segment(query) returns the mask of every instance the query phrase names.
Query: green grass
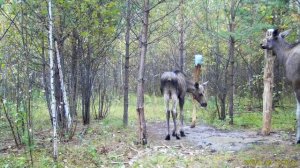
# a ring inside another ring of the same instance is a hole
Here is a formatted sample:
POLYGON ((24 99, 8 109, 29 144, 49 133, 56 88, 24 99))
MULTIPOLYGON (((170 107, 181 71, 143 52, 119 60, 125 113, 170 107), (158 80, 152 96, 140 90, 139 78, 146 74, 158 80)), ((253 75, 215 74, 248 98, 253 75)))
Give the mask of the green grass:
MULTIPOLYGON (((41 137, 47 139, 42 142, 45 146, 41 146, 37 143, 42 139, 37 135, 35 138, 35 145, 33 153, 34 159, 34 167, 98 167, 102 166, 107 167, 121 167, 132 157, 137 155, 138 150, 141 156, 131 167, 154 167, 158 165, 164 165, 164 167, 173 167, 177 166, 186 167, 197 167, 201 165, 213 167, 232 167, 232 165, 238 165, 250 163, 255 156, 256 152, 241 152, 237 154, 229 153, 220 153, 216 154, 206 153, 202 151, 193 151, 193 154, 183 154, 183 149, 172 148, 168 148, 147 153, 148 148, 134 144, 137 138, 136 123, 137 123, 136 104, 136 95, 130 95, 129 112, 129 126, 124 128, 122 119, 123 117, 123 101, 115 98, 106 119, 100 120, 94 120, 93 112, 91 113, 92 119, 90 126, 88 127, 86 135, 82 136, 81 131, 85 128, 79 125, 77 131, 72 141, 65 143, 59 143, 59 158, 57 166, 53 161, 51 156, 52 152, 51 143, 50 141, 51 137, 50 131, 41 137), (238 163, 236 160, 242 160, 238 163)), ((218 120, 215 105, 211 97, 206 110, 199 108, 197 111, 197 122, 209 124, 222 129, 245 129, 260 130, 262 123, 262 112, 258 109, 254 109, 257 111, 247 111, 247 106, 248 100, 240 100, 234 119, 234 125, 229 125, 228 120, 222 121, 218 120)), ((295 109, 292 102, 287 109, 278 108, 273 112, 272 121, 272 130, 279 131, 295 132, 295 109)), ((164 122, 165 118, 164 103, 162 97, 145 95, 145 115, 147 123, 159 121, 164 122)), ((49 115, 44 100, 40 97, 33 102, 32 108, 34 133, 52 128, 49 119, 49 115)), ((22 150, 17 152, 11 152, 7 154, 0 154, 0 167, 29 167, 28 163, 29 154, 22 150)), ((185 120, 186 124, 190 124, 193 107, 190 97, 187 97, 185 105, 185 120)), ((1 129, 1 134, 10 135, 9 129, 6 122, 0 123, 1 129)), ((268 150, 275 152, 278 150, 268 148, 268 150)), ((263 153, 263 150, 253 149, 258 151, 263 153)), ((265 162, 272 158, 265 158, 265 162)), ((78 120, 82 120, 79 115, 78 120)), ((1 120, 6 121, 2 117, 1 120)))
MULTIPOLYGON (((164 103, 162 97, 160 97, 145 95, 145 109, 144 107, 145 113, 145 117, 150 121, 154 121, 161 120, 165 119, 165 115, 164 108, 165 110, 164 103)), ((108 118, 117 118, 122 120, 123 114, 123 101, 119 100, 115 100, 111 108, 111 110, 108 116, 108 118)), ((129 121, 134 121, 134 123, 137 119, 136 104, 136 96, 134 95, 130 95, 129 98, 129 107, 128 111, 129 121)))
MULTIPOLYGON (((227 114, 225 121, 218 120, 216 114, 212 115, 206 115, 205 122, 213 125, 219 128, 224 129, 245 129, 260 130, 262 126, 263 114, 262 109, 258 108, 252 108, 252 111, 249 111, 249 106, 250 101, 246 98, 238 98, 240 99, 235 101, 234 114, 234 124, 229 126, 229 117, 227 114)), ((296 124, 295 106, 294 99, 289 98, 285 98, 282 102, 285 106, 284 108, 276 108, 272 113, 272 131, 283 131, 294 132, 296 124)), ((210 113, 214 112, 214 107, 210 109, 210 113)), ((258 106, 257 104, 253 106, 258 106)), ((198 114, 201 115, 203 114, 198 114)))
MULTIPOLYGON (((208 102, 208 106, 206 110, 202 108, 197 108, 197 118, 198 122, 215 125, 216 127, 230 129, 230 128, 245 129, 243 128, 252 129, 260 129, 262 124, 262 109, 257 109, 257 108, 253 111, 248 111, 247 108, 249 101, 245 99, 240 98, 236 104, 240 105, 235 107, 234 122, 233 127, 228 124, 229 120, 228 118, 224 121, 220 121, 217 116, 216 108, 212 98, 208 102)), ((286 103, 288 108, 276 108, 272 115, 272 126, 273 130, 295 131, 295 110, 293 102, 291 103, 290 99, 286 99, 284 103, 286 103)), ((165 108, 163 98, 160 96, 153 96, 145 95, 145 115, 147 122, 161 121, 165 121, 165 108)), ((45 102, 39 98, 33 105, 33 117, 35 130, 42 130, 51 125, 50 123, 48 111, 47 111, 45 102)), ((123 120, 123 100, 114 99, 108 115, 102 122, 110 125, 114 127, 123 128, 122 118, 123 120)), ((128 112, 129 120, 129 125, 133 126, 137 123, 136 102, 136 96, 132 94, 129 97, 129 108, 128 112)), ((184 109, 185 117, 185 121, 187 124, 191 121, 193 106, 191 98, 187 96, 185 103, 184 109)), ((79 112, 78 120, 81 120, 80 111, 79 112)), ((94 118, 93 111, 91 114, 92 118, 94 118)), ((179 109, 176 110, 179 112, 179 109)))

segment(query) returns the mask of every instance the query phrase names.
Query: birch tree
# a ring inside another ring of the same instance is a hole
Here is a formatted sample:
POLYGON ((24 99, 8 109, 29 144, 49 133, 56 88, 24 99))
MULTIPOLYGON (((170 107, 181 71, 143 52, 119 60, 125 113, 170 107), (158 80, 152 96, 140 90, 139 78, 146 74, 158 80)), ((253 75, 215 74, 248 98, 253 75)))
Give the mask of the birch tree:
POLYGON ((57 135, 57 129, 56 131, 57 124, 57 120, 56 109, 55 105, 56 105, 54 94, 54 67, 53 48, 53 29, 52 10, 52 4, 51 0, 49 0, 48 3, 49 26, 49 30, 48 32, 49 40, 49 50, 50 68, 50 85, 51 103, 52 120, 53 132, 53 155, 54 161, 56 161, 58 157, 57 135))
POLYGON ((72 121, 70 113, 68 99, 67 100, 67 95, 65 87, 63 74, 60 60, 61 59, 59 53, 57 42, 55 42, 56 53, 57 57, 57 61, 59 73, 60 82, 61 84, 61 88, 63 95, 63 103, 65 111, 65 117, 67 120, 67 130, 69 130, 71 126, 72 121))

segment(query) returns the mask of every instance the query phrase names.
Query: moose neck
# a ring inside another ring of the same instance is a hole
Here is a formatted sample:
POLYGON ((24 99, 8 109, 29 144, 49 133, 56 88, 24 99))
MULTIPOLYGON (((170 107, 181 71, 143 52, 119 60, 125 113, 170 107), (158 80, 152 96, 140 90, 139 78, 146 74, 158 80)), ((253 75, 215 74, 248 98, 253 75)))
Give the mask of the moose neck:
POLYGON ((289 53, 291 46, 290 48, 290 44, 289 44, 285 41, 282 39, 281 40, 275 43, 274 46, 273 50, 275 53, 280 62, 281 63, 285 65, 287 59, 288 51, 289 53))

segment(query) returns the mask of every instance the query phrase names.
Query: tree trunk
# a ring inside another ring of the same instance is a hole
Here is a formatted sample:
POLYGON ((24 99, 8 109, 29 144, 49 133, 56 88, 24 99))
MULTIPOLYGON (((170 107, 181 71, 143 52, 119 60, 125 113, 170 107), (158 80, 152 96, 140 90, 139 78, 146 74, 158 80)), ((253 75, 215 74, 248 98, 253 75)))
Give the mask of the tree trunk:
MULTIPOLYGON (((63 136, 65 132, 64 132, 66 127, 66 123, 65 112, 64 106, 62 105, 63 99, 63 94, 61 90, 61 83, 59 73, 58 65, 58 61, 57 57, 54 56, 53 58, 54 62, 53 66, 54 70, 54 84, 55 92, 54 90, 55 96, 56 107, 57 113, 57 122, 59 130, 59 136, 63 136)), ((55 48, 53 48, 53 53, 55 50, 55 48)))
POLYGON ((184 53, 185 48, 184 45, 184 0, 180 0, 180 5, 179 3, 180 8, 179 29, 179 35, 180 33, 179 38, 179 63, 180 69, 183 73, 184 71, 184 56, 185 58, 184 53))
POLYGON ((87 48, 87 55, 85 59, 85 62, 83 66, 84 72, 83 70, 82 78, 83 82, 82 89, 83 87, 82 94, 82 110, 83 124, 86 125, 90 123, 90 105, 92 81, 91 68, 92 68, 91 55, 91 45, 88 41, 87 48))
POLYGON ((54 90, 54 67, 53 48, 53 31, 52 10, 51 4, 52 6, 51 0, 48 1, 49 23, 49 50, 50 68, 50 89, 51 101, 51 105, 53 128, 53 156, 55 163, 58 157, 57 136, 57 129, 56 131, 57 123, 56 108, 54 90))
MULTIPOLYGON (((274 76, 273 72, 275 56, 274 58, 272 51, 268 50, 265 50, 265 58, 264 77, 264 83, 263 102, 263 123, 262 134, 265 135, 269 135, 271 130, 271 122, 272 110, 273 90, 273 86, 274 76)), ((268 36, 272 35, 273 30, 268 30, 266 34, 266 38, 268 38, 268 36)))
POLYGON ((64 83, 64 80, 63 73, 61 65, 60 60, 61 59, 59 53, 57 42, 55 42, 56 51, 58 67, 60 82, 61 86, 61 90, 63 94, 63 103, 65 111, 65 118, 67 121, 67 130, 68 132, 71 126, 72 120, 70 115, 69 106, 67 95, 64 83))
POLYGON ((49 116, 52 124, 52 120, 51 105, 51 97, 50 93, 49 86, 47 78, 46 63, 45 53, 45 49, 44 38, 42 41, 42 57, 43 71, 42 69, 43 75, 43 85, 45 92, 44 94, 46 99, 48 111, 49 112, 49 116))
POLYGON ((77 75, 78 71, 78 60, 79 50, 80 40, 77 32, 74 28, 72 34, 73 35, 72 42, 72 50, 71 65, 71 69, 70 88, 70 113, 73 118, 76 117, 77 117, 77 89, 78 79, 77 75), (78 44, 76 43, 77 41, 78 43, 78 44))
POLYGON ((144 113, 144 82, 145 62, 147 49, 148 29, 148 22, 150 9, 149 11, 149 0, 144 0, 143 13, 143 17, 142 21, 143 25, 141 35, 141 40, 140 57, 140 61, 138 75, 137 97, 137 110, 139 127, 139 143, 143 144, 143 145, 147 144, 147 140, 146 123, 144 113))
MULTIPOLYGON (((221 100, 220 105, 221 107, 220 120, 225 120, 226 118, 226 93, 221 93, 219 99, 220 97, 220 102, 221 100)), ((227 92, 226 90, 225 92, 227 92)))
POLYGON ((102 76, 102 82, 100 82, 99 87, 99 102, 98 115, 98 119, 102 119, 106 117, 110 104, 110 100, 108 99, 107 90, 107 84, 106 80, 110 77, 107 76, 107 72, 108 70, 106 64, 107 66, 107 56, 106 58, 105 56, 104 61, 102 76))
MULTIPOLYGON (((229 55, 231 68, 230 71, 230 83, 229 100, 229 110, 230 124, 233 124, 233 114, 234 108, 233 110, 234 104, 234 64, 235 58, 234 58, 235 40, 234 38, 231 34, 229 37, 229 55)), ((234 33, 235 23, 235 8, 236 2, 235 0, 231 0, 230 11, 229 29, 230 34, 231 33, 234 33)))
POLYGON ((129 94, 128 89, 129 91, 129 66, 130 44, 130 38, 131 20, 130 22, 131 14, 131 0, 127 0, 127 5, 126 22, 126 32, 125 41, 126 45, 125 54, 125 62, 124 82, 124 107, 123 118, 123 122, 124 126, 127 126, 128 124, 128 114, 129 94))

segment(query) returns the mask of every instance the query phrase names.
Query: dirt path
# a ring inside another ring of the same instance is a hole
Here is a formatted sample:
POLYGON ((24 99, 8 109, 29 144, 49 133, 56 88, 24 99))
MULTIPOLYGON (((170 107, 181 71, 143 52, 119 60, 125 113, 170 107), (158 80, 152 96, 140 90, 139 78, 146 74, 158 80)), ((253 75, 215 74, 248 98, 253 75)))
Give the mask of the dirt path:
POLYGON ((148 123, 148 129, 149 141, 157 145, 163 144, 164 145, 187 145, 202 149, 203 148, 207 149, 213 152, 222 151, 237 151, 251 147, 255 145, 273 144, 276 145, 280 144, 284 144, 288 145, 293 143, 293 139, 294 137, 286 133, 282 132, 273 133, 269 136, 263 136, 258 134, 258 132, 248 130, 240 131, 235 131, 219 130, 213 127, 205 125, 199 125, 194 128, 190 128, 189 126, 185 126, 185 132, 187 136, 180 139, 181 140, 176 140, 175 137, 171 137, 171 140, 169 141, 164 140, 166 133, 166 124, 161 122, 156 122, 154 123, 148 123))

